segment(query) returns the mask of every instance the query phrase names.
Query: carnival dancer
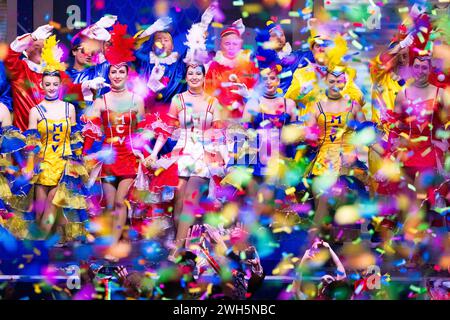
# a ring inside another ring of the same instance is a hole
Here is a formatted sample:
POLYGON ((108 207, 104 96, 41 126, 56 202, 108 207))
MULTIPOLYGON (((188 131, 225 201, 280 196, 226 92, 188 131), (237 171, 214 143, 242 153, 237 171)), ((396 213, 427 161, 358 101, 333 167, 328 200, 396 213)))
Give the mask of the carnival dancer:
POLYGON ((396 98, 394 110, 391 114, 394 127, 391 131, 389 139, 390 149, 390 154, 403 163, 403 168, 407 177, 406 182, 413 185, 416 190, 413 197, 417 200, 417 208, 413 212, 421 207, 422 202, 427 196, 427 189, 433 185, 425 182, 424 175, 431 174, 446 175, 443 166, 443 154, 448 151, 448 141, 437 136, 436 134, 448 120, 449 113, 443 90, 429 83, 432 66, 431 56, 427 54, 417 54, 413 59, 412 70, 414 82, 411 86, 399 92, 396 98))
POLYGON ((74 240, 86 234, 84 223, 87 219, 87 190, 84 185, 87 180, 88 174, 81 161, 82 140, 80 127, 76 125, 76 117, 74 105, 59 99, 62 82, 61 75, 65 67, 61 62, 61 50, 58 46, 55 35, 45 40, 42 52, 42 59, 44 66, 41 86, 45 93, 45 99, 30 110, 29 125, 26 135, 29 144, 38 146, 39 154, 39 170, 35 178, 35 207, 36 218, 43 232, 44 239, 50 234, 55 222, 58 222, 58 227, 64 227, 63 232, 64 240, 74 240))
MULTIPOLYGON (((306 66, 300 66, 294 73, 292 82, 285 95, 286 97, 295 101, 300 112, 300 118, 308 114, 308 110, 311 106, 314 110, 316 104, 324 95, 324 90, 327 84, 323 82, 327 74, 327 52, 331 46, 334 46, 331 35, 331 31, 327 30, 324 25, 320 23, 316 18, 309 21, 311 35, 308 40, 312 53, 314 57, 314 61, 310 61, 306 66)), ((353 91, 356 87, 352 79, 348 79, 348 82, 345 88, 353 91)), ((364 98, 361 91, 357 99, 360 104, 364 104, 364 98)))
POLYGON ((17 174, 20 174, 20 170, 18 166, 13 165, 12 160, 16 154, 26 146, 25 138, 18 129, 12 126, 12 120, 10 112, 6 106, 2 103, 0 103, 0 188, 0 225, 4 226, 15 236, 22 239, 28 237, 29 226, 32 222, 30 218, 27 222, 19 213, 16 214, 13 208, 11 208, 10 203, 12 199, 11 184, 17 174))
POLYGON ((222 129, 223 125, 219 116, 219 104, 217 99, 205 93, 205 68, 195 60, 195 56, 188 52, 187 57, 192 57, 192 60, 186 60, 187 65, 186 81, 188 90, 174 97, 169 112, 165 121, 159 120, 154 123, 153 127, 158 136, 156 143, 151 155, 146 160, 146 166, 163 167, 169 170, 171 166, 177 166, 177 173, 179 180, 176 196, 174 212, 175 225, 177 230, 175 247, 171 254, 172 258, 176 254, 176 250, 184 247, 184 243, 187 237, 189 227, 195 220, 195 209, 199 207, 200 200, 204 195, 205 186, 209 186, 209 193, 213 192, 214 176, 223 176, 224 165, 228 154, 222 150, 224 145, 222 129), (179 134, 176 145, 171 154, 156 161, 158 153, 167 140, 177 130, 179 134))
POLYGON ((95 140, 99 140, 105 135, 102 150, 89 156, 99 160, 98 168, 94 168, 92 178, 97 172, 102 180, 103 190, 108 211, 112 211, 112 232, 113 244, 117 243, 121 238, 127 218, 127 208, 125 202, 128 191, 137 173, 140 151, 134 146, 136 137, 137 123, 144 117, 144 108, 143 99, 127 88, 129 69, 129 63, 135 60, 133 52, 134 46, 134 39, 126 34, 127 26, 116 23, 113 28, 111 41, 111 45, 107 50, 105 55, 110 65, 109 76, 111 84, 111 90, 101 98, 95 100, 92 114, 90 114, 88 122, 83 129, 83 133, 86 138, 84 150, 85 155, 95 140))
MULTIPOLYGON (((110 40, 111 36, 107 29, 113 25, 118 18, 115 16, 105 16, 94 24, 77 33, 71 40, 71 53, 74 60, 73 65, 66 70, 66 72, 75 84, 80 84, 86 81, 92 80, 97 77, 101 77, 108 80, 109 64, 104 56, 104 51, 106 43, 110 40)), ((92 106, 93 99, 89 97, 88 101, 73 101, 77 112, 77 122, 84 113, 86 107, 92 106)), ((100 95, 105 94, 109 89, 108 85, 95 94, 100 95)))
MULTIPOLYGON (((342 59, 347 51, 346 41, 341 36, 337 36, 334 41, 336 46, 328 52, 326 82, 328 86, 325 98, 318 102, 315 109, 311 111, 308 121, 308 127, 318 126, 319 132, 319 142, 318 150, 311 172, 314 177, 327 177, 331 182, 326 186, 333 186, 340 182, 345 185, 340 188, 346 190, 351 187, 366 191, 363 184, 366 168, 357 158, 357 151, 351 137, 356 129, 355 122, 362 123, 366 120, 359 101, 360 90, 345 91, 347 79, 354 77, 355 71, 343 63, 342 59), (346 176, 354 176, 349 179, 342 181, 346 176)), ((319 228, 328 224, 324 219, 328 218, 328 200, 331 194, 332 188, 324 187, 313 180, 313 193, 316 199, 314 222, 319 228)))

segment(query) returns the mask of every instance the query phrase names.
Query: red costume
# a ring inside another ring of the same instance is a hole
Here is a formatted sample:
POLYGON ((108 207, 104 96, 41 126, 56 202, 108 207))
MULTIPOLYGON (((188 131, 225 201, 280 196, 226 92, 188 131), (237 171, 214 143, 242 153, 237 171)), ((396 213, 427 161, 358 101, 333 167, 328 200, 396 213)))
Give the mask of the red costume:
POLYGON ((119 113, 108 109, 107 101, 105 96, 103 96, 105 108, 101 113, 101 119, 105 134, 106 139, 105 139, 102 150, 110 150, 112 153, 111 159, 114 161, 103 163, 101 177, 113 176, 118 177, 134 178, 136 176, 137 168, 137 159, 133 151, 133 140, 132 136, 136 129, 137 125, 137 121, 136 112, 130 109, 128 112, 119 113))
POLYGON ((408 108, 402 110, 402 114, 393 114, 394 118, 398 121, 395 129, 391 131, 390 141, 401 135, 408 140, 407 151, 403 152, 398 150, 397 146, 394 145, 398 152, 403 153, 399 155, 405 167, 415 171, 442 169, 443 150, 437 146, 432 140, 439 141, 436 135, 437 130, 442 126, 439 116, 439 105, 437 101, 438 94, 441 89, 437 88, 434 98, 417 102, 409 100, 406 88, 405 91, 405 96, 408 102, 408 108))
POLYGON ((250 60, 250 53, 243 51, 239 54, 237 58, 233 60, 228 59, 224 57, 221 51, 219 51, 210 66, 206 75, 206 80, 205 91, 210 95, 216 97, 224 108, 229 111, 229 116, 233 119, 238 119, 242 117, 243 111, 243 107, 245 104, 243 97, 230 91, 238 89, 238 87, 233 85, 228 86, 227 83, 235 82, 245 84, 249 90, 254 87, 258 79, 259 71, 254 62, 250 60), (236 107, 236 102, 241 108, 234 108, 233 103, 236 107), (230 75, 235 75, 235 79, 230 75))

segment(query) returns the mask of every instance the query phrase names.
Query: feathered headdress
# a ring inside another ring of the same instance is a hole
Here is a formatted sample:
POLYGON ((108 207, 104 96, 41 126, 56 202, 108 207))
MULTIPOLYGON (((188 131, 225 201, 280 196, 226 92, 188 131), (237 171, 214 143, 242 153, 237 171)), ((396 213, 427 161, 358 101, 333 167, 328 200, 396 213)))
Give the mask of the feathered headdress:
POLYGON ((205 44, 206 40, 206 36, 204 28, 199 23, 192 25, 188 32, 186 37, 187 41, 184 43, 188 48, 186 55, 186 57, 183 61, 187 64, 194 65, 203 64, 206 62, 208 55, 205 44))
POLYGON ((111 35, 111 44, 106 51, 105 56, 108 62, 112 65, 117 65, 126 64, 130 62, 135 61, 134 51, 135 45, 135 39, 127 34, 127 25, 116 23, 113 27, 111 35))
POLYGON ((347 42, 341 35, 337 35, 332 42, 335 44, 326 51, 326 58, 327 56, 326 62, 329 72, 333 72, 346 67, 346 66, 343 60, 344 56, 348 53, 348 47, 347 42))
POLYGON ((45 40, 44 45, 41 56, 43 71, 46 72, 65 71, 66 67, 61 61, 63 54, 63 50, 58 46, 58 42, 54 34, 45 40))
POLYGON ((326 51, 326 60, 327 72, 336 76, 340 76, 342 74, 346 74, 346 84, 342 92, 343 95, 347 95, 353 100, 358 101, 359 104, 364 105, 364 97, 360 89, 354 82, 356 75, 356 70, 352 68, 347 64, 346 59, 349 48, 348 47, 347 42, 343 36, 338 34, 334 37, 333 41, 333 45, 326 51))

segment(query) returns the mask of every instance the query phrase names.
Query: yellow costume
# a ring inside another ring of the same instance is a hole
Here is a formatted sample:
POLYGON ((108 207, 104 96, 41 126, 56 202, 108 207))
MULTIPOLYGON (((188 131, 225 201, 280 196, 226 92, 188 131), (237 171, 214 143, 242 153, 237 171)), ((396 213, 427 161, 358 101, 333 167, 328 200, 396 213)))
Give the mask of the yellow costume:
POLYGON ((67 102, 65 108, 66 108, 65 119, 57 120, 46 119, 45 112, 40 105, 36 107, 41 117, 41 119, 37 125, 37 129, 41 137, 42 148, 40 152, 41 162, 39 176, 36 183, 47 186, 56 186, 58 183, 64 171, 66 160, 63 159, 64 156, 68 156, 72 154, 70 142, 71 129, 68 106, 67 102))
MULTIPOLYGON (((320 146, 312 170, 312 175, 322 175, 326 173, 331 173, 340 176, 343 166, 349 166, 354 161, 347 161, 346 157, 351 156, 355 148, 350 142, 353 131, 349 129, 347 125, 352 116, 351 110, 336 113, 324 112, 320 103, 316 104, 319 109, 320 113, 317 121, 321 131, 320 138, 320 146)), ((348 159, 355 159, 351 157, 348 159)))

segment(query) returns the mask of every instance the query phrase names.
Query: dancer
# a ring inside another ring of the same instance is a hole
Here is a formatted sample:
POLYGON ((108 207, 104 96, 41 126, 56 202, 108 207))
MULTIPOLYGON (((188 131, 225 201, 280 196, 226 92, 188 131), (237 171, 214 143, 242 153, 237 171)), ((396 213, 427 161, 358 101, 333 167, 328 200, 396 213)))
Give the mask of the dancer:
POLYGON ((407 183, 413 184, 416 190, 413 196, 418 202, 416 210, 421 207, 421 202, 427 197, 427 187, 423 176, 429 173, 443 175, 445 172, 443 168, 443 155, 448 149, 448 142, 436 136, 436 132, 448 121, 449 110, 444 98, 444 90, 429 83, 432 61, 430 55, 418 55, 413 58, 412 69, 414 80, 412 86, 401 91, 397 95, 392 116, 395 126, 391 131, 390 137, 391 149, 392 154, 403 163, 403 167, 407 178, 407 183))
MULTIPOLYGON (((118 18, 115 16, 104 16, 99 21, 76 34, 71 41, 72 46, 71 51, 74 61, 72 66, 65 71, 70 77, 74 83, 78 84, 100 77, 107 79, 109 68, 109 64, 104 56, 104 50, 106 42, 110 41, 111 35, 106 29, 111 27, 118 18)), ((86 107, 92 107, 93 100, 90 96, 87 101, 74 101, 77 113, 77 122, 84 113, 86 107)), ((106 86, 97 93, 97 95, 103 95, 110 89, 106 86)))
POLYGON ((80 158, 82 142, 80 128, 76 126, 76 117, 74 105, 59 99, 62 81, 61 76, 64 67, 59 60, 60 56, 55 35, 45 40, 41 58, 45 63, 41 86, 45 93, 45 99, 30 110, 29 127, 26 134, 31 144, 35 144, 40 147, 39 155, 40 161, 35 183, 35 194, 36 200, 35 207, 36 219, 42 229, 44 239, 50 234, 55 222, 59 222, 57 228, 65 227, 61 232, 67 240, 73 240, 80 236, 85 235, 84 223, 87 219, 87 206, 86 201, 87 193, 84 183, 87 179, 87 170, 82 166, 80 158), (57 211, 62 207, 62 215, 57 211))
MULTIPOLYGON (((332 39, 329 31, 323 26, 322 27, 317 19, 311 19, 310 24, 311 35, 308 40, 314 59, 304 67, 300 66, 294 73, 292 82, 284 97, 294 100, 297 104, 299 111, 300 120, 306 121, 305 115, 309 113, 310 108, 314 109, 316 104, 324 95, 324 90, 327 86, 324 81, 327 74, 327 68, 328 60, 330 55, 328 51, 338 46, 332 39)), ((345 90, 352 91, 359 90, 354 83, 352 78, 348 78, 345 90)), ((361 91, 357 97, 358 104, 364 105, 364 97, 361 91)), ((343 96, 347 93, 343 91, 343 96)))
POLYGON ((281 71, 281 65, 273 65, 269 68, 264 69, 261 73, 261 81, 263 85, 263 92, 262 96, 255 99, 251 99, 246 103, 243 119, 244 122, 248 122, 252 127, 258 131, 257 140, 257 151, 255 155, 251 155, 252 158, 256 157, 255 161, 249 161, 256 164, 251 166, 254 168, 253 175, 258 179, 261 184, 262 178, 267 175, 267 164, 270 157, 274 157, 277 154, 282 155, 286 155, 286 150, 281 150, 281 129, 290 123, 296 121, 297 113, 295 103, 292 99, 287 99, 278 93, 280 82, 279 76, 281 71), (274 129, 278 129, 275 144, 272 138, 274 129))
MULTIPOLYGON (((327 73, 325 80, 328 86, 325 98, 317 103, 317 108, 311 111, 307 127, 313 127, 318 126, 320 132, 319 141, 319 147, 311 172, 313 176, 328 176, 334 184, 338 182, 340 177, 350 175, 353 169, 354 175, 363 174, 366 168, 360 166, 355 147, 351 141, 352 135, 355 131, 354 120, 360 123, 365 122, 365 116, 362 111, 362 107, 358 102, 359 90, 352 91, 346 96, 342 95, 348 79, 354 76, 354 71, 342 63, 341 59, 347 51, 346 41, 339 36, 335 39, 336 45, 336 50, 330 51, 327 73)), ((313 186, 313 192, 316 199, 316 207, 314 219, 315 224, 320 227, 324 224, 324 219, 328 217, 328 199, 330 190, 313 186)), ((359 185, 356 179, 355 184, 359 185)))
POLYGON ((146 160, 146 165, 157 167, 163 166, 167 168, 171 164, 177 164, 179 181, 176 196, 176 202, 174 210, 175 226, 177 230, 176 237, 176 246, 171 256, 176 255, 176 249, 184 247, 189 227, 194 221, 194 212, 204 194, 205 187, 209 184, 215 175, 223 175, 223 168, 224 162, 223 157, 218 150, 221 144, 219 140, 215 141, 210 138, 214 136, 214 128, 221 128, 221 121, 219 117, 219 105, 217 99, 205 93, 204 89, 205 79, 205 68, 201 65, 191 64, 187 66, 186 81, 188 90, 174 97, 165 123, 160 120, 153 125, 159 135, 152 153, 146 160), (157 154, 167 140, 178 127, 180 135, 176 145, 168 158, 162 158, 157 161, 157 154), (212 131, 213 136, 208 133, 212 131))
POLYGON ((12 120, 10 112, 6 106, 0 102, 0 169, 0 225, 4 226, 15 236, 21 239, 26 238, 28 234, 29 221, 25 221, 20 215, 15 213, 13 208, 11 208, 10 204, 13 195, 11 191, 12 182, 17 174, 20 174, 18 167, 14 167, 12 161, 15 155, 26 146, 25 138, 18 129, 12 126, 12 120))
MULTIPOLYGON (((154 112, 163 112, 167 113, 169 104, 175 95, 186 90, 186 85, 183 80, 186 72, 186 66, 183 61, 186 56, 186 52, 179 53, 174 50, 173 38, 168 29, 173 20, 169 17, 164 17, 159 19, 146 29, 136 34, 135 37, 141 45, 136 52, 136 70, 143 78, 151 92, 146 101, 146 108, 154 112)), ((198 36, 202 37, 202 34, 206 32, 216 13, 218 6, 217 2, 213 2, 204 12, 198 25, 201 27, 202 31, 198 36)))
POLYGON ((89 120, 83 130, 86 139, 83 152, 86 154, 95 140, 100 140, 104 134, 105 138, 101 152, 90 155, 100 160, 101 168, 100 176, 108 210, 112 211, 112 244, 117 243, 121 238, 127 218, 127 208, 125 204, 125 198, 137 172, 139 152, 134 146, 133 138, 136 133, 137 124, 143 117, 145 112, 143 100, 138 95, 127 89, 127 85, 129 70, 129 63, 135 60, 133 53, 134 45, 134 40, 126 34, 127 26, 117 23, 113 26, 111 45, 106 52, 106 58, 110 64, 109 77, 111 84, 111 90, 100 99, 96 99, 93 108, 93 113, 89 115, 89 120))

